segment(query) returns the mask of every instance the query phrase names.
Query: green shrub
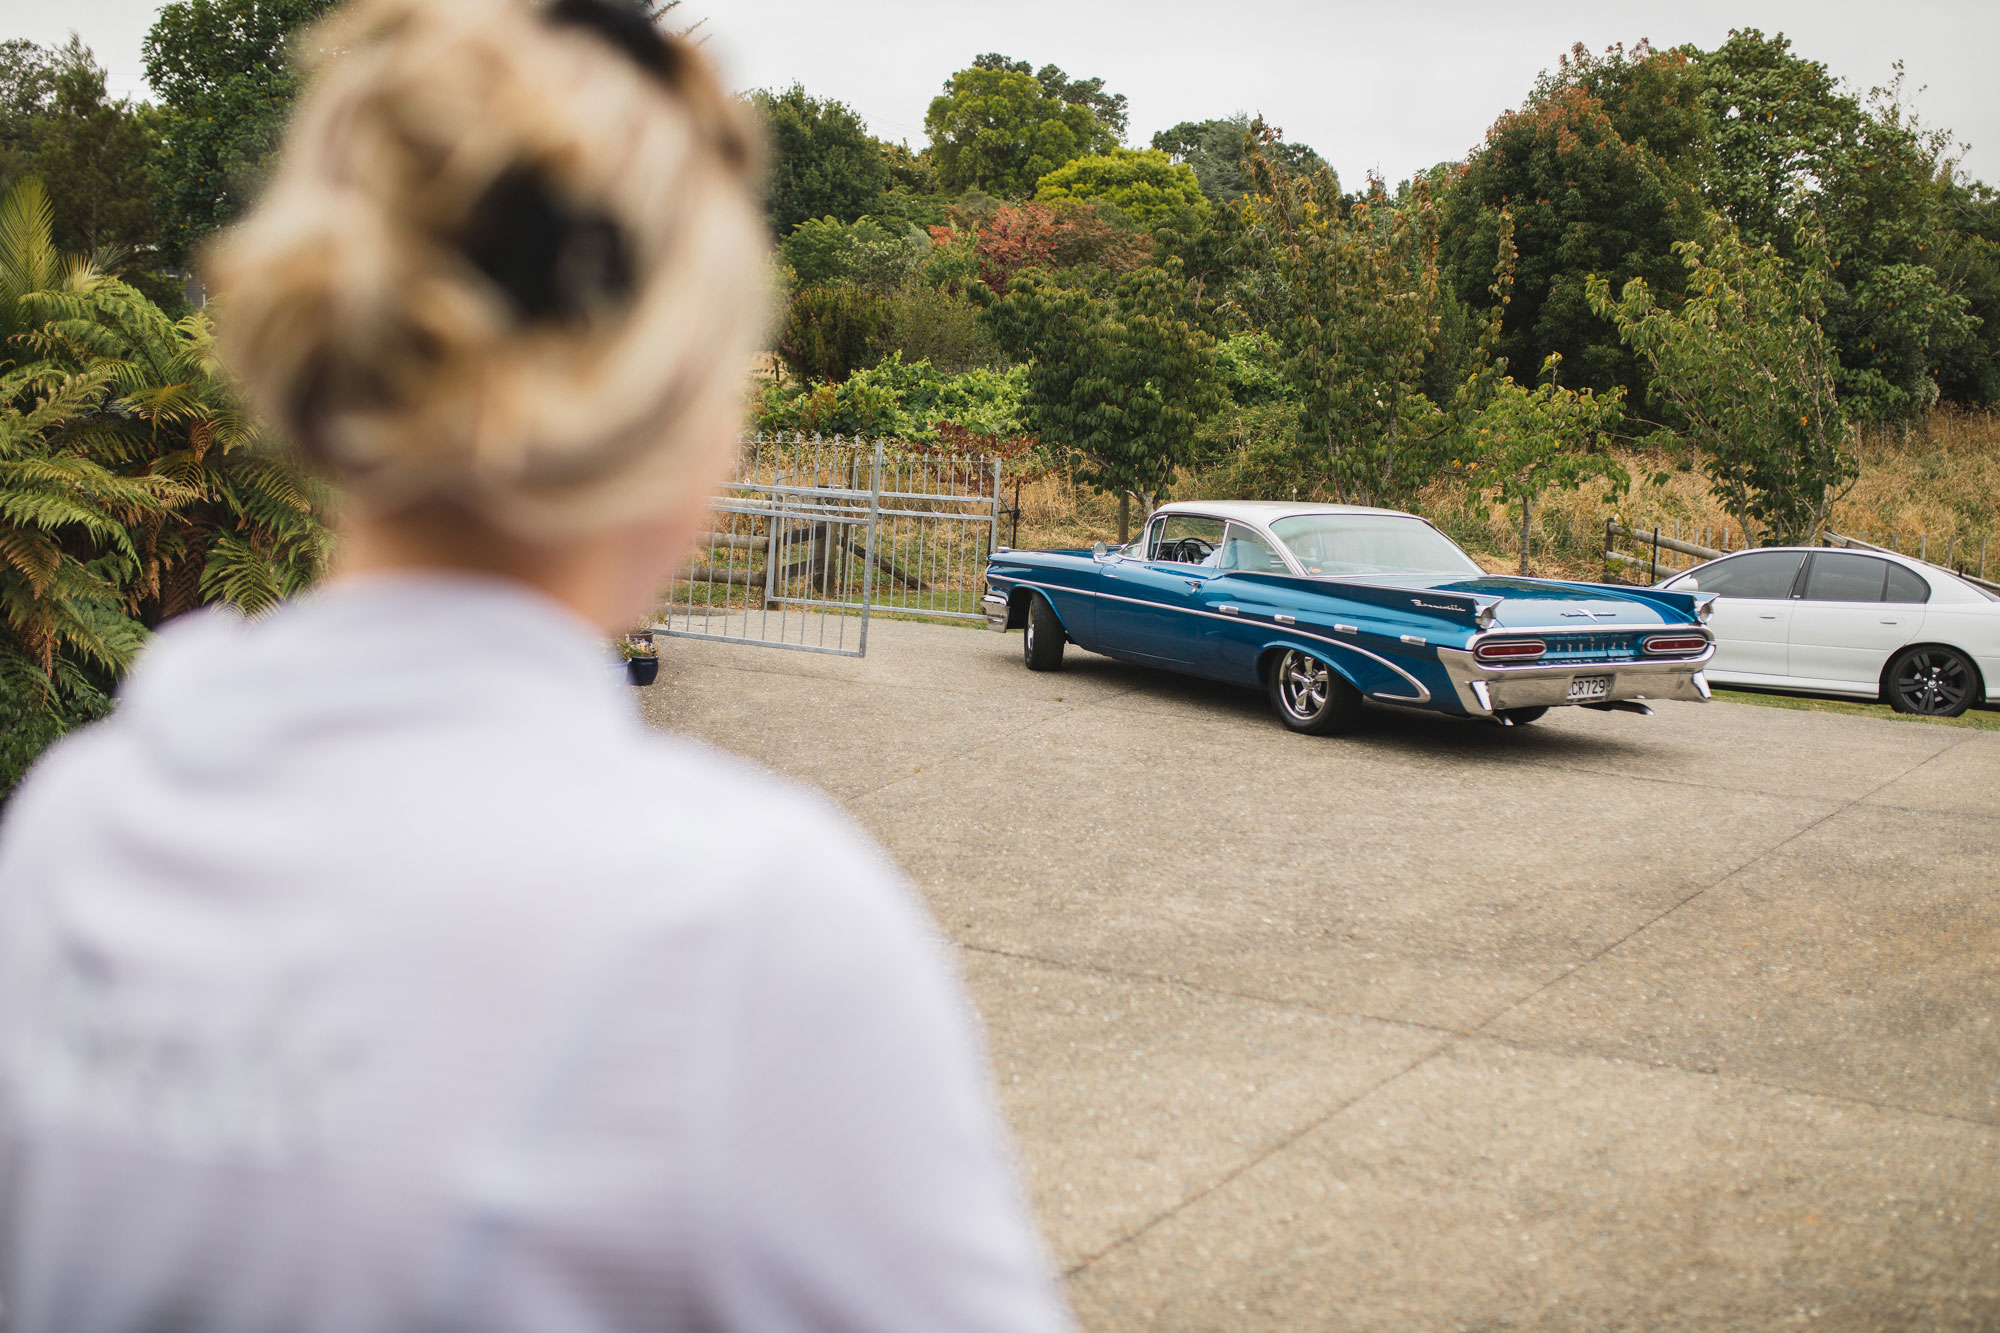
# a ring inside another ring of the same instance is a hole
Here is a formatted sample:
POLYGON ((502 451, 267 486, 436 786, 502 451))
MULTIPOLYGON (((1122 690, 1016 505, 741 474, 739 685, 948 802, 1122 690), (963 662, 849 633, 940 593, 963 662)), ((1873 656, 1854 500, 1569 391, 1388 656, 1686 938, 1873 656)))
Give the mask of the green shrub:
POLYGON ((1021 366, 1005 371, 976 369, 957 374, 942 373, 928 361, 907 362, 894 353, 876 365, 860 370, 837 382, 822 382, 803 389, 775 385, 765 391, 758 419, 759 431, 876 436, 922 442, 936 442, 941 425, 948 423, 981 435, 1015 435, 1023 432, 1020 403, 1027 370, 1021 366))
POLYGON ((891 326, 888 302, 878 292, 853 286, 819 287, 799 291, 789 301, 776 348, 792 374, 802 383, 841 381, 880 358, 886 349, 891 326))

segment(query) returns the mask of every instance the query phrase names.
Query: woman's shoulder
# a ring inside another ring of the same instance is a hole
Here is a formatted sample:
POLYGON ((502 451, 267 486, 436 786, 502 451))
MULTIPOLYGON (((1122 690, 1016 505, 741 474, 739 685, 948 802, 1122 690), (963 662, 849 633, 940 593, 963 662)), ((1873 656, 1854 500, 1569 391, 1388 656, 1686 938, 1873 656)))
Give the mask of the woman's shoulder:
POLYGON ((872 915, 885 909, 902 917, 915 900, 899 869, 852 817, 815 789, 693 739, 661 732, 639 737, 616 770, 616 794, 599 796, 622 844, 638 847, 645 862, 675 876, 734 886, 735 894, 751 894, 768 905, 772 897, 802 899, 821 908, 872 915))

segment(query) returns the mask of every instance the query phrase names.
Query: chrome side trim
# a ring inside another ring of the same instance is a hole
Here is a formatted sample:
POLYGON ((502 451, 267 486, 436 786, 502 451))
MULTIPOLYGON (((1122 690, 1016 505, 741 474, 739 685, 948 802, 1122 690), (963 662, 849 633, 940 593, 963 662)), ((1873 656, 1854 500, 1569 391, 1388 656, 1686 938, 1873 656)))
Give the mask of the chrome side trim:
POLYGON ((1224 604, 1218 606, 1217 609, 1222 614, 1230 616, 1236 616, 1240 614, 1240 608, 1233 605, 1224 604))
MULTIPOLYGON (((1064 592, 1075 595, 1092 597, 1109 596, 1098 592, 1071 587, 1064 585, 1052 584, 1023 579, 1012 579, 1014 586, 1023 586, 1037 588, 1049 591, 1064 592)), ((1117 599, 1130 601, 1137 599, 1117 599)))
MULTIPOLYGON (((1391 660, 1358 645, 1290 625, 1287 629, 1294 635, 1319 641, 1363 656, 1391 670, 1407 682, 1417 692, 1413 695, 1401 695, 1377 691, 1371 697, 1390 702, 1420 704, 1431 702, 1433 696, 1421 680, 1391 660)), ((1220 620, 1229 623, 1244 623, 1239 615, 1224 615, 1195 608, 1166 606, 1159 602, 1030 581, 1015 579, 1013 584, 1098 598, 1220 620)), ((1351 625, 1337 624, 1334 628, 1342 633, 1357 634, 1359 629, 1351 625)), ((1260 623, 1253 617, 1250 623, 1260 623)))
POLYGON ((1273 613, 1273 621, 1278 624, 1290 626, 1296 624, 1296 617, 1288 614, 1278 613, 1273 613))
POLYGON ((1336 632, 1348 634, 1359 634, 1358 628, 1354 625, 1341 623, 1336 622, 1333 627, 1336 632))
POLYGON ((1593 635, 1621 632, 1659 634, 1676 632, 1707 633, 1701 626, 1676 626, 1661 624, 1590 624, 1497 627, 1476 635, 1469 647, 1476 647, 1478 643, 1490 638, 1552 634, 1576 634, 1585 633, 1593 635))
POLYGON ((1424 637, 1413 635, 1405 634, 1400 636, 1402 642, 1416 646, 1426 646, 1428 641, 1424 637))

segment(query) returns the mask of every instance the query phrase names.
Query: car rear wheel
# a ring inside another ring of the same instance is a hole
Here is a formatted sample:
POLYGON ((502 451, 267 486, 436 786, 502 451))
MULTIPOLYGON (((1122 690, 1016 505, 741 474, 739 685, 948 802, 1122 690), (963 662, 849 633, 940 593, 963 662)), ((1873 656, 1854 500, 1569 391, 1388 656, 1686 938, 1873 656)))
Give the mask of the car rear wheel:
POLYGON ((1909 648, 1893 659, 1885 675, 1884 696, 1892 708, 1898 712, 1944 717, 1960 716, 1977 698, 1978 673, 1971 661, 1955 649, 1939 646, 1909 648))
POLYGON ((1023 654, 1026 667, 1037 672, 1061 670, 1066 634, 1052 607, 1045 598, 1031 593, 1024 632, 1023 654))
POLYGON ((1275 711, 1289 729, 1310 735, 1332 735, 1352 730, 1360 720, 1363 709, 1361 694, 1349 683, 1320 660, 1297 650, 1286 650, 1277 660, 1269 673, 1268 692, 1275 711))
POLYGON ((1547 706, 1536 706, 1501 710, 1497 711, 1495 716, 1512 725, 1519 726, 1528 725, 1541 719, 1549 710, 1547 706))

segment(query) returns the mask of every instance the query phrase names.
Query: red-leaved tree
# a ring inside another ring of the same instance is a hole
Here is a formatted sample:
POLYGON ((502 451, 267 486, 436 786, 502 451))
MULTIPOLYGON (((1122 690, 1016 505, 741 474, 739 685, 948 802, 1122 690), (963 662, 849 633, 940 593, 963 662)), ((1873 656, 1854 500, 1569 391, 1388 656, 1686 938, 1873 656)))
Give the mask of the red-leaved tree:
MULTIPOLYGON (((1004 294, 1015 276, 1029 269, 1059 270, 1082 265, 1098 266, 1113 274, 1123 274, 1142 266, 1152 254, 1151 238, 1120 228, 1102 217, 1094 206, 1069 203, 1029 202, 998 207, 984 222, 966 225, 975 245, 979 278, 995 294, 1004 294)), ((932 240, 940 245, 954 244, 964 238, 957 225, 931 227, 932 240)))

